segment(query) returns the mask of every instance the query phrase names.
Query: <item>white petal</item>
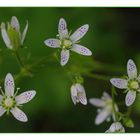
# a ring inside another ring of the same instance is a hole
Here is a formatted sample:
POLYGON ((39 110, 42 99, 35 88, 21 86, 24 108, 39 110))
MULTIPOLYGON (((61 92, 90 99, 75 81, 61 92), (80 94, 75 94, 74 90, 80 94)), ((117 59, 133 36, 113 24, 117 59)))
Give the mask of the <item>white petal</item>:
POLYGON ((106 100, 110 100, 111 98, 111 97, 107 92, 103 92, 103 98, 106 100))
POLYGON ((22 46, 25 39, 27 33, 28 27, 28 20, 26 24, 26 25, 22 34, 21 40, 22 46))
POLYGON ((13 96, 14 95, 14 91, 15 87, 13 76, 9 73, 6 75, 5 82, 5 92, 6 96, 13 96))
POLYGON ((79 95, 79 98, 78 98, 80 102, 84 105, 87 105, 87 101, 86 94, 84 93, 82 93, 80 97, 79 95))
POLYGON ((74 104, 76 105, 77 100, 75 95, 74 97, 71 93, 71 98, 74 104))
POLYGON ((16 107, 10 110, 10 111, 16 119, 22 122, 27 122, 28 120, 26 114, 18 108, 16 107))
POLYGON ((73 85, 71 87, 71 95, 73 96, 77 96, 77 92, 76 87, 77 86, 73 85))
POLYGON ((112 124, 109 129, 110 129, 110 132, 125 132, 124 128, 120 122, 116 122, 112 124))
POLYGON ((129 78, 131 78, 132 79, 137 77, 137 69, 135 63, 134 64, 133 60, 129 59, 127 65, 127 71, 129 78))
POLYGON ((0 108, 0 116, 2 116, 6 111, 1 105, 0 108))
POLYGON ((43 42, 49 47, 54 48, 59 48, 60 46, 60 40, 56 39, 48 39, 43 42))
POLYGON ((12 49, 11 42, 8 35, 6 30, 5 25, 3 22, 1 25, 1 31, 2 37, 5 43, 7 48, 12 49))
POLYGON ((87 24, 85 25, 84 25, 77 29, 70 37, 71 41, 74 42, 75 42, 82 38, 87 32, 89 28, 89 25, 87 24))
POLYGON ((71 49, 73 51, 77 53, 82 55, 91 56, 92 54, 92 52, 87 48, 83 46, 78 44, 74 44, 71 49))
POLYGON ((116 87, 122 89, 126 89, 127 87, 127 85, 128 81, 124 79, 118 78, 113 78, 109 81, 116 87))
POLYGON ((18 19, 14 16, 11 18, 11 26, 16 29, 17 33, 18 32, 20 31, 20 27, 18 19))
POLYGON ((65 20, 66 19, 61 18, 59 21, 58 28, 58 32, 61 39, 64 38, 66 38, 68 35, 67 24, 65 20))
POLYGON ((140 82, 140 74, 137 78, 138 82, 140 82))
POLYGON ((33 99, 36 94, 36 91, 32 90, 30 91, 28 91, 24 92, 19 95, 15 97, 15 100, 17 104, 23 104, 28 102, 33 99))
POLYGON ((90 100, 89 98, 89 103, 97 107, 104 107, 105 106, 105 102, 103 100, 95 98, 91 98, 90 100))
POLYGON ((63 66, 67 63, 69 59, 69 54, 70 56, 69 51, 70 50, 62 50, 61 53, 61 65, 63 66))
POLYGON ((136 96, 136 92, 134 91, 128 91, 127 96, 126 94, 125 100, 126 106, 128 106, 132 105, 135 100, 136 96))
POLYGON ((109 112, 105 109, 104 109, 96 116, 95 123, 97 125, 101 124, 104 120, 105 121, 110 114, 110 112, 109 112))

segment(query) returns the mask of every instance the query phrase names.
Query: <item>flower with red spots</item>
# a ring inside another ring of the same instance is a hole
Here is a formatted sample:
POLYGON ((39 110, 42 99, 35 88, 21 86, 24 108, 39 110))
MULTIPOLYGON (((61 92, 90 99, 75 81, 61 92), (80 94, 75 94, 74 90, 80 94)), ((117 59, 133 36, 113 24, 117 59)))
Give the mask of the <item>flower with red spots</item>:
POLYGON ((92 52, 87 48, 79 44, 77 43, 79 43, 81 38, 86 34, 89 28, 89 25, 87 24, 84 25, 79 28, 78 28, 71 36, 69 31, 68 33, 67 25, 66 21, 64 20, 66 19, 60 18, 58 26, 58 33, 59 39, 55 39, 51 38, 44 41, 44 42, 48 47, 55 48, 60 48, 62 49, 61 54, 61 62, 60 62, 63 67, 68 61, 70 56, 70 50, 82 55, 88 56, 92 55, 92 52))
POLYGON ((0 95, 0 116, 2 116, 6 111, 8 115, 10 111, 14 117, 18 120, 22 122, 27 122, 28 120, 28 119, 25 113, 18 108, 19 107, 23 104, 28 102, 33 99, 33 98, 36 94, 36 91, 32 90, 24 92, 17 96, 16 96, 18 92, 19 88, 17 88, 17 90, 14 94, 15 86, 13 77, 10 73, 6 75, 4 86, 5 87, 5 91, 4 93, 1 88, 1 91, 2 95, 0 95))

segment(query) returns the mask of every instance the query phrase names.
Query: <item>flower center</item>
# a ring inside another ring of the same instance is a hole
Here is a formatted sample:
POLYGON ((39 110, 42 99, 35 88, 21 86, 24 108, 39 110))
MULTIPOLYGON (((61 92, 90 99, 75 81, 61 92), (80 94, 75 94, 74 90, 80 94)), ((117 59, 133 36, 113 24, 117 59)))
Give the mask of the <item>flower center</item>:
POLYGON ((62 46, 64 49, 70 49, 72 45, 72 42, 70 40, 66 39, 64 41, 63 39, 62 46))
POLYGON ((14 99, 13 99, 9 97, 7 97, 7 98, 3 100, 3 106, 6 108, 12 108, 14 105, 14 99))
POLYGON ((139 87, 139 83, 136 81, 131 81, 129 85, 130 87, 130 89, 137 90, 139 87))

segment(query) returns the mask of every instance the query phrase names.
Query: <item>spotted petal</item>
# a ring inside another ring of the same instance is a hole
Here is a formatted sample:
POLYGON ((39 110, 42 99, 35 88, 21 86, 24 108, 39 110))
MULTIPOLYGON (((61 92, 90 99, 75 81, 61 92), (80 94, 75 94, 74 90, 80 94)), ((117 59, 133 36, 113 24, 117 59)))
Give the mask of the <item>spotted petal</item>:
POLYGON ((0 108, 0 116, 2 116, 6 111, 1 105, 0 108))
POLYGON ((119 122, 115 122, 115 124, 114 122, 106 132, 125 132, 125 130, 121 123, 119 122))
POLYGON ((22 34, 21 40, 22 46, 25 39, 27 33, 28 27, 28 20, 26 24, 26 25, 22 34))
POLYGON ((67 63, 69 59, 69 54, 70 56, 69 51, 70 50, 62 50, 61 53, 61 65, 63 66, 67 64, 65 63, 67 63))
POLYGON ((96 117, 95 122, 96 126, 97 125, 101 124, 104 120, 105 121, 110 114, 110 112, 109 112, 105 109, 104 109, 100 112, 99 113, 96 117))
POLYGON ((17 96, 16 97, 15 99, 17 104, 23 104, 28 102, 33 99, 36 94, 36 91, 32 90, 24 92, 17 96))
POLYGON ((122 89, 126 89, 127 87, 128 81, 124 79, 117 78, 113 78, 109 81, 116 87, 122 89))
POLYGON ((22 122, 27 122, 28 120, 26 114, 18 108, 16 107, 10 110, 10 111, 14 117, 18 120, 22 122))
POLYGON ((6 96, 13 96, 14 95, 14 91, 15 87, 13 76, 9 73, 6 75, 5 82, 5 92, 6 96))
POLYGON ((93 106, 100 107, 104 107, 105 106, 105 102, 103 100, 95 98, 91 98, 90 100, 89 98, 89 103, 93 105, 93 106))
POLYGON ((66 19, 60 18, 58 26, 58 31, 60 38, 60 39, 65 38, 69 37, 68 36, 67 24, 65 20, 66 19))
POLYGON ((126 106, 130 106, 134 103, 136 96, 136 92, 134 91, 128 91, 128 92, 125 99, 126 106))
POLYGON ((135 64, 133 60, 129 59, 127 65, 127 72, 130 79, 136 78, 137 76, 137 69, 135 64))
POLYGON ((87 32, 89 28, 89 25, 87 24, 85 25, 84 25, 77 29, 70 37, 71 41, 74 43, 82 38, 87 32))
POLYGON ((11 42, 6 30, 5 25, 3 22, 1 25, 1 31, 2 37, 5 43, 7 48, 12 49, 12 47, 11 42))
POLYGON ((18 19, 14 16, 11 18, 11 25, 14 29, 15 28, 16 31, 19 32, 20 32, 20 27, 18 19))
POLYGON ((80 103, 84 105, 87 105, 87 100, 85 92, 81 94, 78 98, 80 103))
POLYGON ((73 51, 79 54, 88 56, 92 55, 92 52, 87 48, 83 46, 78 44, 74 44, 72 48, 70 49, 73 51))
POLYGON ((49 47, 54 48, 59 48, 60 46, 60 40, 56 39, 48 39, 43 42, 49 47))

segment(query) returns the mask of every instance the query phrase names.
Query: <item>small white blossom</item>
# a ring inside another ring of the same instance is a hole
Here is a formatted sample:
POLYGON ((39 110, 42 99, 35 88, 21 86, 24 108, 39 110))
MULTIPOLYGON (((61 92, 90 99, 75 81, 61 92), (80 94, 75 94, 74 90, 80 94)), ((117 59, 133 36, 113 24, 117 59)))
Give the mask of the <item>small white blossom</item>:
POLYGON ((110 128, 105 132, 108 133, 115 133, 113 132, 118 133, 116 132, 121 133, 125 132, 125 130, 121 123, 119 122, 113 122, 115 123, 111 124, 110 128))
POLYGON ((77 83, 71 86, 71 97, 74 104, 76 105, 76 103, 80 103, 79 102, 84 105, 87 105, 87 100, 85 90, 83 86, 81 84, 77 83))
POLYGON ((137 69, 135 63, 134 64, 133 60, 129 59, 127 63, 127 71, 128 77, 126 79, 118 78, 112 78, 110 81, 114 86, 120 89, 126 89, 127 93, 125 100, 126 106, 129 106, 133 104, 135 100, 136 96, 136 93, 139 92, 140 92, 140 76, 137 76, 137 69))
POLYGON ((18 92, 19 88, 17 88, 17 90, 14 94, 15 86, 13 77, 10 73, 6 75, 4 86, 5 86, 5 93, 4 93, 1 88, 2 95, 0 95, 0 116, 2 116, 6 111, 7 113, 11 112, 14 117, 18 120, 22 122, 27 122, 28 120, 26 114, 17 107, 19 107, 33 99, 33 98, 36 94, 36 91, 32 90, 27 91, 20 94, 21 95, 16 96, 18 92))
MULTIPOLYGON (((103 91, 103 96, 100 98, 102 99, 94 98, 89 99, 89 103, 92 105, 100 108, 100 110, 98 109, 99 110, 97 115, 95 119, 95 124, 98 125, 105 121, 105 120, 108 121, 109 121, 111 116, 112 116, 114 120, 113 106, 112 103, 112 99, 108 93, 104 92, 103 91)), ((115 103, 115 108, 117 112, 118 110, 118 108, 116 104, 115 103)))
POLYGON ((88 56, 92 55, 92 52, 87 48, 79 44, 78 44, 80 39, 87 33, 89 26, 90 25, 86 24, 77 29, 71 36, 69 32, 68 33, 67 24, 66 22, 62 17, 59 21, 58 27, 59 39, 48 39, 44 41, 46 42, 44 42, 48 47, 55 48, 60 48, 62 49, 61 54, 61 65, 63 66, 68 62, 70 55, 70 50, 75 52, 79 54, 88 56))
POLYGON ((7 29, 5 23, 2 22, 1 27, 1 31, 2 37, 5 43, 7 48, 10 49, 15 50, 19 47, 22 46, 25 39, 28 28, 28 22, 27 22, 23 32, 21 33, 20 29, 20 25, 18 20, 14 15, 11 19, 11 22, 8 22, 7 27, 7 29))

